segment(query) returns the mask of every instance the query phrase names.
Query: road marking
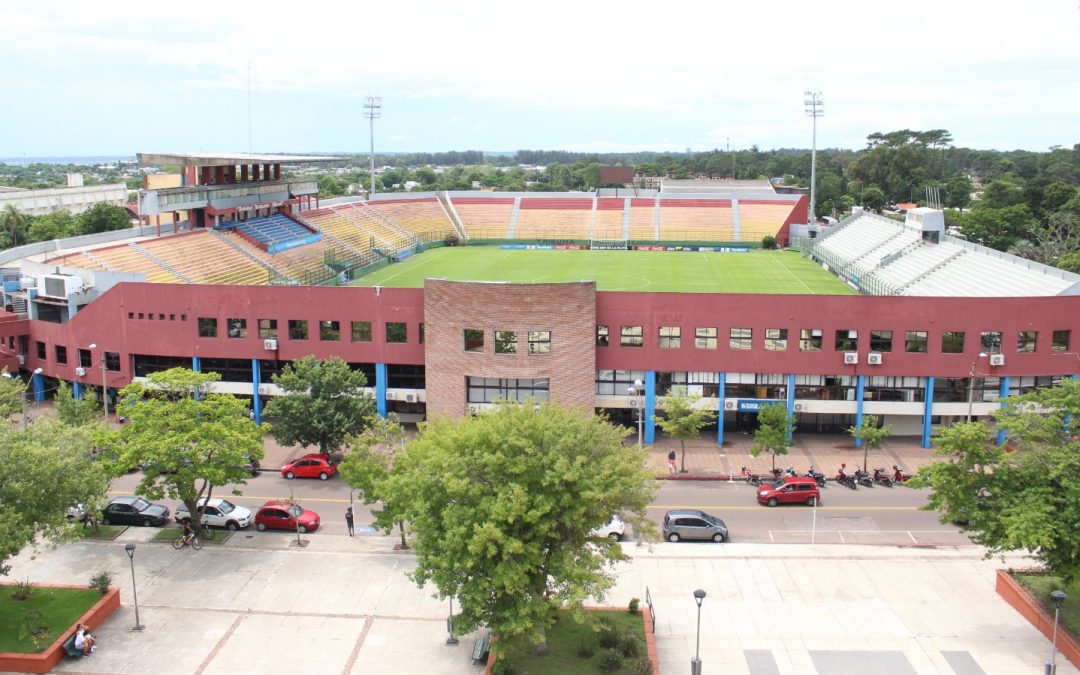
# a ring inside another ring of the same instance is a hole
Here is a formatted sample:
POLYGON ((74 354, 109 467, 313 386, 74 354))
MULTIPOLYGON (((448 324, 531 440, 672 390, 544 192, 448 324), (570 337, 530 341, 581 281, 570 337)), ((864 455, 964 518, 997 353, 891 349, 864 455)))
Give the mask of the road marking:
MULTIPOLYGON (((671 510, 696 509, 733 510, 764 510, 769 507, 762 505, 735 506, 715 505, 698 506, 694 505, 648 505, 647 509, 656 510, 660 509, 671 510)), ((818 506, 818 510, 855 511, 921 511, 920 507, 914 506, 818 506)))
MULTIPOLYGON (((232 500, 249 499, 260 501, 288 501, 290 500, 303 503, 309 502, 332 503, 350 503, 347 498, 286 497, 281 495, 275 496, 262 496, 242 494, 243 495, 235 495, 227 493, 223 498, 232 500)), ((110 490, 107 494, 114 495, 133 495, 134 493, 130 491, 110 490)))

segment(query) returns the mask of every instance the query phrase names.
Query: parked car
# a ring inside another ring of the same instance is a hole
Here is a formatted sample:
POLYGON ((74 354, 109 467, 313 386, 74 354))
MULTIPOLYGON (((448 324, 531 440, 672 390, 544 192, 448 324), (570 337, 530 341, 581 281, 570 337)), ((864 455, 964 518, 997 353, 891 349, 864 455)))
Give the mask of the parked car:
POLYGON ((110 501, 103 511, 102 522, 107 525, 122 524, 161 527, 168 522, 170 515, 170 509, 163 505, 151 503, 139 497, 131 496, 121 496, 110 501))
MULTIPOLYGON (((245 528, 251 524, 253 517, 250 510, 242 506, 238 506, 225 499, 218 498, 204 499, 199 502, 203 507, 202 523, 207 526, 220 527, 233 531, 245 528)), ((179 523, 189 522, 191 518, 187 506, 182 503, 177 507, 174 518, 179 523)))
POLYGON ((710 540, 717 543, 725 541, 728 537, 728 528, 723 521, 699 510, 673 510, 666 513, 663 520, 662 533, 664 539, 671 542, 677 542, 683 540, 710 540))
POLYGON ((618 515, 613 515, 610 521, 605 525, 590 531, 590 536, 599 537, 606 537, 616 541, 620 541, 624 535, 625 529, 625 524, 618 515))
POLYGON ((820 491, 815 479, 808 477, 796 477, 786 476, 773 482, 762 485, 757 492, 757 501, 762 504, 766 504, 771 507, 781 504, 798 503, 813 506, 819 504, 821 498, 820 491))
POLYGON ((336 466, 330 463, 325 455, 313 453, 290 461, 281 468, 281 475, 289 480, 297 477, 306 478, 318 478, 325 481, 336 473, 336 466))
POLYGON ((85 513, 83 505, 79 503, 71 503, 66 509, 66 518, 69 523, 79 522, 84 524, 88 522, 88 518, 85 513))
POLYGON ((260 531, 271 529, 306 532, 312 532, 318 529, 321 521, 319 515, 296 504, 285 502, 270 501, 261 506, 255 516, 256 528, 260 531))

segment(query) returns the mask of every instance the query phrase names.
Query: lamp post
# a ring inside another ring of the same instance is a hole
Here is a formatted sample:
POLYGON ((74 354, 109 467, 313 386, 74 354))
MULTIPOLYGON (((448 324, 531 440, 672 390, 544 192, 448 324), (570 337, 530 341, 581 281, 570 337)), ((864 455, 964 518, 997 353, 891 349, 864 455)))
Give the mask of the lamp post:
POLYGON ((33 383, 33 377, 42 373, 42 368, 38 367, 32 372, 30 380, 24 388, 21 395, 22 403, 22 429, 25 431, 27 427, 28 420, 27 415, 27 407, 26 396, 27 392, 33 383))
POLYGON ((449 636, 445 643, 452 646, 459 644, 459 640, 454 637, 453 626, 453 596, 450 596, 450 612, 447 621, 447 625, 449 636))
POLYGON ((984 352, 980 352, 975 360, 972 361, 969 372, 968 395, 968 407, 966 420, 969 424, 972 420, 973 396, 974 378, 976 374, 976 366, 979 360, 988 356, 988 354, 984 352))
POLYGON ((707 593, 701 589, 693 591, 693 596, 697 605, 698 610, 697 617, 697 638, 695 650, 695 655, 691 663, 691 675, 701 675, 702 670, 701 667, 702 663, 700 657, 700 620, 702 603, 707 593))
POLYGON ((635 379, 633 385, 626 390, 632 401, 632 405, 637 409, 638 427, 638 449, 642 449, 643 439, 643 391, 644 383, 639 379, 635 379))
POLYGON ((1055 612, 1054 625, 1052 637, 1052 651, 1049 659, 1045 665, 1044 671, 1045 675, 1056 675, 1056 642, 1060 610, 1061 606, 1066 598, 1066 593, 1060 590, 1056 590, 1051 592, 1050 596, 1055 605, 1055 612))
POLYGON ((133 587, 133 591, 135 610, 135 626, 130 630, 135 631, 141 631, 145 628, 140 622, 135 577, 134 564, 133 560, 136 548, 136 543, 127 543, 124 548, 131 562, 131 568, 133 587))

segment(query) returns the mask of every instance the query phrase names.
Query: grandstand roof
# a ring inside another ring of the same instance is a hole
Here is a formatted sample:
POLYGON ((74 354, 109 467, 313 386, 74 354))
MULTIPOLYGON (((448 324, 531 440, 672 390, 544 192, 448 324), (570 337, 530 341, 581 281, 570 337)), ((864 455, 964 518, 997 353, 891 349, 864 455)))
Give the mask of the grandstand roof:
POLYGON ((343 157, 307 155, 258 154, 240 153, 207 153, 185 154, 159 153, 136 153, 140 165, 153 166, 169 165, 190 166, 224 166, 244 164, 285 163, 306 163, 336 161, 341 161, 343 157))

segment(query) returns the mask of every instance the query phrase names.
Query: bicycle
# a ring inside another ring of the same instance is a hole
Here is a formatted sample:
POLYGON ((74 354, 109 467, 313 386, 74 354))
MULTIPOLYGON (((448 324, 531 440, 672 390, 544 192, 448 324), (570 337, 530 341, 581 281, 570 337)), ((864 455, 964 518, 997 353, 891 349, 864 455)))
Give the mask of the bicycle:
MULTIPOLYGON (((204 523, 200 525, 197 534, 199 538, 205 541, 214 541, 217 532, 204 523)), ((184 521, 189 523, 191 521, 184 521)))
POLYGON ((189 544, 196 551, 201 550, 202 544, 197 535, 194 534, 190 535, 182 535, 177 537, 172 540, 172 544, 173 548, 178 550, 189 544))

